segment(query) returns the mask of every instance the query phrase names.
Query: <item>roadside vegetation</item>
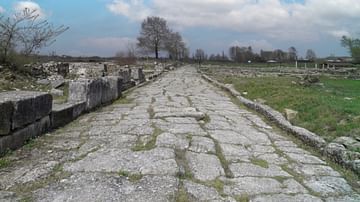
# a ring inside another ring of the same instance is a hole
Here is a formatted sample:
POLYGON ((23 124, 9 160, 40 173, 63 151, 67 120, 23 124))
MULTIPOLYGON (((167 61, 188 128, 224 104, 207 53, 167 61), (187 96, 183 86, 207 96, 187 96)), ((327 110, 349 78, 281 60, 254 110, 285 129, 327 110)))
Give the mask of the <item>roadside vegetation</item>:
POLYGON ((296 77, 269 77, 243 78, 227 76, 228 77, 217 77, 225 83, 229 83, 234 84, 235 89, 242 93, 244 96, 253 100, 260 99, 266 104, 283 113, 285 112, 285 109, 291 109, 297 111, 298 115, 291 122, 296 125, 306 128, 316 133, 329 141, 341 136, 350 136, 356 138, 360 138, 360 80, 338 79, 326 77, 320 77, 320 82, 309 86, 301 85, 301 79, 296 77))

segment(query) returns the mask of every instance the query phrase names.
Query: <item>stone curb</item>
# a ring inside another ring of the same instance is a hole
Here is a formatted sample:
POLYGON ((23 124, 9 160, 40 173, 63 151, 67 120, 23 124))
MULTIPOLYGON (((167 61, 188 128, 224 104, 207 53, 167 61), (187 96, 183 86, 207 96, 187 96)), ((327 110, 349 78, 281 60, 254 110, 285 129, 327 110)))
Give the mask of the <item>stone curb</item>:
POLYGON ((249 108, 254 110, 260 113, 276 124, 280 128, 292 134, 307 144, 314 147, 322 152, 326 145, 326 141, 319 136, 311 132, 304 128, 294 126, 279 112, 266 105, 260 104, 252 101, 241 96, 241 94, 235 90, 232 86, 223 84, 203 74, 202 73, 202 78, 214 84, 224 90, 228 92, 235 97, 242 103, 249 108))
POLYGON ((281 113, 264 104, 257 103, 241 96, 242 95, 238 92, 230 85, 223 84, 215 80, 200 72, 202 77, 202 78, 228 92, 235 97, 242 103, 249 108, 254 110, 258 112, 274 123, 279 127, 284 130, 290 133, 303 142, 308 145, 313 147, 317 150, 322 154, 330 159, 334 162, 340 165, 345 168, 350 169, 356 173, 356 174, 360 175, 360 160, 349 160, 349 155, 354 155, 355 152, 348 151, 343 145, 335 143, 327 143, 323 138, 308 130, 307 129, 292 125, 281 113))

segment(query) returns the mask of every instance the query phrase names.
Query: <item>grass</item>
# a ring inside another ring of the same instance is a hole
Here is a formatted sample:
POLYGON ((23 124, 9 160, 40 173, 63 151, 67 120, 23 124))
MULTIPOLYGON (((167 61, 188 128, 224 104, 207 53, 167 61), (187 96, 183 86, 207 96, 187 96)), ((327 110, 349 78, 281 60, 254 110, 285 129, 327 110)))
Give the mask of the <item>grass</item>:
POLYGON ((11 162, 10 160, 5 157, 1 158, 0 159, 0 169, 5 168, 9 166, 10 166, 11 162))
POLYGON ((157 138, 163 131, 161 129, 154 126, 154 131, 152 135, 151 134, 151 139, 147 142, 145 143, 140 140, 140 137, 134 146, 133 148, 132 146, 132 151, 148 151, 154 149, 156 146, 156 142, 157 138))
POLYGON ((222 152, 221 146, 220 145, 217 141, 212 138, 210 139, 213 139, 215 146, 216 154, 215 154, 218 158, 219 159, 222 166, 224 170, 225 174, 225 176, 229 178, 233 178, 234 177, 232 172, 231 171, 229 167, 229 163, 226 159, 222 152))
POLYGON ((35 78, 32 77, 28 72, 24 71, 5 68, 1 70, 0 71, 0 92, 19 90, 34 91, 39 91, 46 92, 50 90, 50 86, 49 85, 45 85, 37 84, 35 78))
POLYGON ((269 165, 267 161, 263 160, 264 159, 251 158, 250 161, 252 164, 265 168, 269 168, 269 165))
POLYGON ((125 96, 121 96, 120 98, 116 100, 113 104, 131 104, 134 100, 135 99, 128 98, 125 96))
POLYGON ((143 175, 139 173, 131 173, 127 171, 122 170, 118 172, 119 176, 123 176, 129 179, 130 182, 136 182, 142 179, 143 175))
POLYGON ((238 195, 234 197, 237 202, 249 202, 250 200, 248 195, 246 194, 242 195, 238 195))
POLYGON ((320 82, 324 85, 312 85, 306 87, 298 84, 301 79, 292 77, 274 77, 246 78, 226 77, 221 80, 226 83, 232 83, 239 92, 248 92, 246 97, 254 100, 259 98, 266 100, 266 104, 281 112, 286 108, 292 109, 299 112, 298 116, 291 122, 296 125, 306 128, 315 133, 321 136, 328 141, 333 141, 336 137, 345 136, 360 137, 360 80, 337 79, 326 77, 321 77, 320 82))

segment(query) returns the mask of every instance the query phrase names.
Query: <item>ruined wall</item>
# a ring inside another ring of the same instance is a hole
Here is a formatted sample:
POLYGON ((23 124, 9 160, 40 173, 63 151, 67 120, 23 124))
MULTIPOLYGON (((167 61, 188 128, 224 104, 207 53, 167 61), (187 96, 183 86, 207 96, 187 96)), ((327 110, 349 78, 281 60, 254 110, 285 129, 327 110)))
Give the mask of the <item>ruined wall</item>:
POLYGON ((4 152, 8 149, 15 149, 21 146, 29 139, 40 135, 47 131, 51 127, 50 116, 52 108, 52 96, 46 93, 26 91, 14 91, 8 92, 0 93, 0 153, 4 152))
MULTIPOLYGON (((63 126, 72 121, 82 114, 109 103, 121 97, 123 91, 127 90, 132 87, 145 81, 145 77, 140 67, 132 74, 130 69, 119 71, 117 76, 109 76, 90 79, 80 79, 69 82, 69 97, 67 103, 59 104, 53 104, 53 99, 51 94, 41 92, 21 91, 4 92, 0 94, 0 155, 4 153, 8 150, 13 150, 18 148, 25 144, 30 139, 41 135, 53 129, 63 126)), ((157 72, 151 76, 150 80, 158 77, 163 72, 157 72)))

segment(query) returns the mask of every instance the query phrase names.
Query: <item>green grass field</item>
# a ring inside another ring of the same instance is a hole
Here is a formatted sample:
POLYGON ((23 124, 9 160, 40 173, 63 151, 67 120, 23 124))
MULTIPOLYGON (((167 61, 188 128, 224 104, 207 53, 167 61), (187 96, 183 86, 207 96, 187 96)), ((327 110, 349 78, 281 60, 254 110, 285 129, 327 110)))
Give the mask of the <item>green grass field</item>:
POLYGON ((226 77, 221 80, 226 83, 232 83, 239 92, 249 92, 246 96, 251 99, 256 99, 260 98, 266 100, 266 104, 283 113, 285 108, 293 109, 299 112, 296 118, 292 122, 296 125, 306 128, 330 141, 340 136, 345 136, 360 137, 360 80, 334 79, 326 77, 319 78, 322 85, 315 84, 307 87, 298 84, 301 79, 292 77, 273 77, 251 78, 246 78, 226 77))

